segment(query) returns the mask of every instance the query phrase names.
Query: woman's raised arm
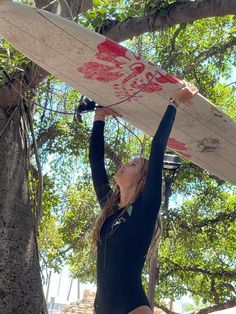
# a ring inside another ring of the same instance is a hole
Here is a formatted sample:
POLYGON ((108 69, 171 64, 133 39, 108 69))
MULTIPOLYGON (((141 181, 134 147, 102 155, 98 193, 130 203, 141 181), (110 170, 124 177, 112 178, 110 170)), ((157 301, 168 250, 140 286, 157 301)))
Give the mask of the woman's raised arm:
POLYGON ((114 112, 106 108, 97 110, 94 117, 92 132, 90 139, 89 150, 89 158, 92 174, 93 183, 100 206, 103 207, 107 199, 108 194, 111 190, 107 174, 105 167, 104 158, 104 137, 105 117, 112 114, 112 115, 116 114, 114 112))
POLYGON ((150 156, 149 161, 148 173, 142 195, 144 204, 151 205, 150 208, 157 208, 159 211, 160 204, 156 204, 161 201, 162 174, 164 158, 164 154, 170 133, 175 119, 176 111, 176 107, 178 107, 180 103, 188 105, 191 101, 191 99, 198 91, 196 87, 189 83, 185 82, 186 86, 175 93, 174 99, 170 100, 170 104, 168 106, 160 123, 156 133, 153 138, 152 143, 150 156))

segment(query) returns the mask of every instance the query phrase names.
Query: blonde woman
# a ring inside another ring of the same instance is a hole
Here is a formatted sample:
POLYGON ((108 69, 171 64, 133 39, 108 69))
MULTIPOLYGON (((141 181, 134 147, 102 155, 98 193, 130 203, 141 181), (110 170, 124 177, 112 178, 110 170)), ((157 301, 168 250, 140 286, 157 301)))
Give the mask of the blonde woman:
POLYGON ((93 181, 97 197, 102 210, 94 229, 93 238, 97 246, 97 291, 93 310, 97 314, 152 314, 151 308, 142 285, 141 276, 146 256, 154 234, 155 226, 161 203, 162 170, 163 166, 164 153, 176 114, 176 107, 179 102, 188 103, 197 90, 187 85, 176 93, 167 108, 153 139, 149 161, 143 158, 136 158, 128 163, 121 166, 115 176, 116 189, 112 192, 104 165, 104 135, 105 117, 111 115, 118 115, 113 111, 107 108, 98 109, 95 114, 90 143, 90 160, 93 181))

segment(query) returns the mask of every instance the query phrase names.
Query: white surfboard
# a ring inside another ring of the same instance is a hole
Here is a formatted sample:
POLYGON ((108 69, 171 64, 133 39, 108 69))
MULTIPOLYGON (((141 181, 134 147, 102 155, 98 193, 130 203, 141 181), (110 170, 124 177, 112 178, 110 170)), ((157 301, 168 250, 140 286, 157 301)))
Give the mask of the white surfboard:
MULTIPOLYGON (((53 75, 72 86, 83 94, 104 106, 117 104, 112 108, 121 114, 123 118, 149 135, 153 136, 162 117, 169 99, 175 91, 184 85, 181 81, 153 64, 141 58, 124 47, 108 39, 73 22, 43 10, 36 9, 9 1, 0 0, 0 35, 30 59, 53 75)), ((194 163, 207 170, 223 180, 236 184, 236 122, 226 115, 201 95, 197 94, 193 97, 191 105, 181 105, 178 109, 175 123, 167 146, 181 156, 190 160, 194 163)))

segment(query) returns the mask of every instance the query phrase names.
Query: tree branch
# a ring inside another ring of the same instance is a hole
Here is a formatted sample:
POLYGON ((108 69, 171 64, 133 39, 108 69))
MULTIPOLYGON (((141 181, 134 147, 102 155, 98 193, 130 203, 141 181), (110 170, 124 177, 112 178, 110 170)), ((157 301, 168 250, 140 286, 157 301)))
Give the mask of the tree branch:
POLYGON ((236 212, 231 212, 229 213, 220 213, 219 215, 212 219, 206 219, 202 221, 195 225, 191 226, 191 230, 193 228, 201 228, 210 225, 218 223, 224 221, 235 221, 236 219, 236 212))
MULTIPOLYGON (((222 272, 211 271, 195 266, 180 266, 172 261, 166 258, 165 260, 172 265, 173 265, 173 269, 172 269, 167 273, 163 276, 165 278, 177 271, 183 271, 201 273, 210 276, 212 277, 210 278, 226 278, 235 279, 236 277, 236 271, 228 271, 222 270, 222 272)), ((164 278, 160 279, 163 280, 163 279, 164 278)))
MULTIPOLYGON (((57 137, 63 134, 62 130, 59 129, 57 124, 52 124, 49 128, 40 133, 39 137, 37 138, 37 142, 38 148, 40 148, 47 142, 53 140, 57 137)), ((32 146, 31 149, 32 151, 32 146)))
POLYGON ((18 70, 14 71, 10 76, 15 78, 10 82, 6 82, 0 89, 0 109, 7 109, 16 107, 16 106, 21 98, 20 94, 16 91, 19 91, 22 95, 29 91, 38 87, 39 83, 49 74, 45 70, 31 62, 29 62, 24 71, 18 70))
POLYGON ((36 8, 43 9, 41 8, 45 9, 45 10, 55 14, 57 10, 58 4, 58 2, 57 1, 47 0, 34 0, 36 8))
POLYGON ((183 75, 185 75, 193 70, 196 66, 198 64, 204 61, 209 58, 221 53, 225 53, 226 50, 236 45, 236 38, 232 38, 231 40, 223 45, 212 47, 208 50, 202 51, 195 59, 192 65, 191 65, 183 70, 183 75))
POLYGON ((236 14, 236 2, 231 0, 199 0, 197 1, 178 1, 169 5, 165 8, 156 8, 155 12, 152 12, 144 16, 131 18, 122 22, 112 23, 109 28, 109 24, 103 31, 103 35, 111 38, 116 41, 120 42, 140 35, 146 32, 162 30, 169 27, 184 23, 190 23, 200 19, 218 16, 223 16, 231 14, 236 14))
POLYGON ((215 280, 214 276, 211 276, 211 292, 213 296, 214 300, 215 303, 218 304, 219 304, 219 294, 217 292, 215 285, 215 280))
POLYGON ((51 0, 34 0, 35 4, 37 8, 44 8, 48 11, 51 12, 56 13, 58 9, 58 6, 61 6, 61 11, 62 11, 60 15, 66 17, 71 17, 71 13, 73 17, 76 17, 79 13, 84 12, 85 12, 93 7, 93 3, 92 0, 72 0, 64 1, 66 0, 52 2, 51 0), (70 12, 67 11, 69 10, 70 12))
MULTIPOLYGON (((40 148, 47 142, 53 140, 58 137, 63 135, 64 134, 62 130, 63 129, 58 128, 57 124, 53 124, 47 129, 43 131, 40 135, 37 140, 38 146, 38 148, 40 148)), ((121 162, 121 157, 117 155, 109 145, 105 143, 105 153, 106 157, 112 161, 116 166, 119 166, 121 162)), ((78 127, 75 135, 81 139, 83 141, 89 143, 90 131, 91 130, 83 128, 82 131, 78 125, 78 127)))
POLYGON ((226 309, 236 306, 236 300, 232 300, 222 304, 219 304, 208 307, 204 309, 201 309, 200 311, 192 313, 190 314, 206 314, 211 313, 216 311, 220 311, 226 309))
POLYGON ((187 230, 200 229, 200 228, 226 221, 235 221, 236 219, 236 212, 223 213, 219 213, 215 218, 209 219, 205 219, 193 225, 190 225, 184 221, 180 215, 174 211, 170 211, 169 209, 168 214, 168 215, 173 217, 178 221, 179 225, 179 227, 185 230, 187 230))
POLYGON ((230 290, 236 295, 236 290, 234 286, 232 284, 228 283, 224 283, 221 285, 230 290))
POLYGON ((180 24, 180 25, 176 31, 175 32, 172 38, 171 43, 171 49, 169 54, 168 55, 168 59, 166 63, 164 62, 162 66, 164 67, 162 68, 168 69, 170 67, 174 60, 177 56, 176 51, 175 53, 176 45, 176 40, 181 31, 185 29, 186 28, 186 24, 180 24))
POLYGON ((169 310, 168 308, 161 304, 155 302, 154 306, 162 310, 167 314, 179 314, 179 313, 169 310))

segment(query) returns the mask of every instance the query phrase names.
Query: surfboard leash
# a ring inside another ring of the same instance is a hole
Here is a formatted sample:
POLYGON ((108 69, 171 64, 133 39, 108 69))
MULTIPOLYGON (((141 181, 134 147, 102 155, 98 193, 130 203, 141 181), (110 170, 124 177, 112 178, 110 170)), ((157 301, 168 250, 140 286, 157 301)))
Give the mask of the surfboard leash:
MULTIPOLYGON (((93 101, 87 98, 84 98, 84 96, 81 97, 81 100, 78 107, 76 107, 74 112, 67 112, 53 109, 49 108, 46 107, 37 103, 31 99, 29 99, 20 92, 14 85, 5 70, 0 67, 0 70, 4 75, 9 83, 13 88, 21 97, 21 98, 34 105, 48 111, 60 114, 69 115, 73 115, 76 120, 77 121, 81 123, 83 122, 82 119, 82 114, 87 113, 85 112, 95 111, 97 107, 98 108, 102 108, 102 106, 98 105, 93 101)), ((141 140, 133 131, 128 128, 117 119, 116 117, 112 116, 117 122, 117 123, 121 125, 134 136, 137 138, 141 145, 141 151, 140 156, 142 156, 144 151, 144 146, 141 140)), ((7 126, 7 124, 1 132, 0 134, 1 136, 4 131, 7 126)), ((15 112, 18 107, 17 105, 17 108, 13 111, 15 112)))
MULTIPOLYGON (((81 100, 82 100, 76 109, 75 114, 75 119, 81 123, 83 122, 82 118, 82 114, 90 111, 94 111, 99 108, 106 108, 109 106, 103 107, 101 106, 96 104, 95 102, 87 98, 84 98, 82 99, 83 95, 81 98, 81 100)), ((112 116, 116 121, 118 123, 118 127, 120 125, 128 131, 134 136, 135 136, 138 141, 140 142, 141 148, 140 156, 143 156, 144 151, 144 147, 143 143, 139 137, 131 130, 124 125, 124 124, 119 121, 117 117, 113 116, 112 116)), ((119 133, 118 131, 117 134, 119 133)), ((115 141, 116 143, 116 140, 115 141)))
MULTIPOLYGON (((74 112, 70 112, 59 110, 48 108, 30 99, 25 96, 16 88, 12 82, 12 81, 4 69, 0 66, 0 70, 4 75, 9 83, 18 94, 27 101, 45 110, 60 114, 77 116, 78 114, 78 119, 79 123, 82 119, 81 120, 81 115, 90 111, 94 111, 96 108, 100 108, 104 107, 109 108, 123 103, 127 101, 129 101, 146 88, 152 81, 156 76, 158 74, 158 70, 156 70, 154 74, 150 80, 141 88, 136 92, 128 97, 124 99, 109 105, 103 106, 101 106, 93 101, 87 98, 86 99, 90 101, 86 103, 84 103, 80 102, 78 107, 77 108, 76 107, 74 112), (89 102, 93 103, 93 104, 88 105, 89 102)), ((168 102, 171 100, 166 97, 160 94, 159 94, 162 98, 166 99, 168 102)), ((20 83, 17 79, 14 80, 20 83)), ((83 96, 81 98, 85 97, 83 96)))
MULTIPOLYGON (((3 73, 11 87, 18 93, 21 98, 25 100, 30 103, 31 103, 36 106, 46 110, 49 111, 60 114, 70 115, 74 115, 76 113, 72 112, 69 112, 57 110, 49 108, 46 107, 38 103, 33 100, 28 98, 24 95, 15 87, 10 78, 6 72, 5 70, 0 67, 0 71, 3 73)), ((13 79, 17 82, 20 83, 17 79, 13 79)))
MULTIPOLYGON (((80 122, 81 123, 83 122, 82 118, 82 114, 89 112, 94 111, 99 108, 104 108, 102 107, 109 108, 121 104, 127 101, 129 101, 146 88, 152 81, 156 76, 159 73, 156 69, 155 73, 149 81, 141 88, 136 92, 128 97, 115 103, 105 106, 101 106, 97 104, 93 101, 88 98, 81 96, 79 103, 80 104, 76 107, 74 112, 68 112, 54 109, 48 108, 30 99, 25 96, 15 87, 10 78, 4 69, 0 67, 0 70, 4 75, 9 83, 13 88, 21 97, 21 98, 34 105, 48 111, 60 114, 67 115, 73 115, 76 121, 80 122)), ((116 116, 112 116, 117 122, 119 124, 132 134, 140 142, 141 148, 140 156, 143 156, 144 150, 144 145, 140 138, 131 130, 118 120, 116 116)), ((160 94, 160 96, 167 100, 170 103, 170 99, 160 94)))

